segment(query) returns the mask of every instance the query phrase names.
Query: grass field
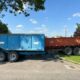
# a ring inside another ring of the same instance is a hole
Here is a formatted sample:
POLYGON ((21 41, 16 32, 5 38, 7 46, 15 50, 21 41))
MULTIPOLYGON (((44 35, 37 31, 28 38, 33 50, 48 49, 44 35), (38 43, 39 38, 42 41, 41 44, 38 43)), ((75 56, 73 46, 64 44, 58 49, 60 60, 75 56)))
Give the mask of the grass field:
POLYGON ((80 64, 80 56, 76 56, 72 55, 70 56, 66 56, 62 57, 66 60, 71 61, 74 63, 80 64))

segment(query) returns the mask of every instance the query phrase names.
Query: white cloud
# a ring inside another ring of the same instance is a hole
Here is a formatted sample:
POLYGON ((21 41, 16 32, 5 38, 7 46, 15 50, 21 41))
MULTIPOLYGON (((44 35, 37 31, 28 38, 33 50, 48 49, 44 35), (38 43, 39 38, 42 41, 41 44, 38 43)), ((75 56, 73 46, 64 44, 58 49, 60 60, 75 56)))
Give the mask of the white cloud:
POLYGON ((22 28, 23 26, 24 25, 20 25, 20 24, 15 27, 17 28, 22 28))
POLYGON ((66 19, 71 20, 73 19, 71 18, 80 17, 80 12, 78 12, 73 14, 72 15, 72 16, 66 19))
POLYGON ((27 33, 32 34, 43 34, 48 37, 54 37, 58 35, 58 33, 54 31, 50 31, 47 26, 46 24, 45 27, 42 23, 41 27, 36 27, 32 30, 27 33), (43 26, 42 27, 42 25, 43 25, 43 26))
POLYGON ((31 34, 36 32, 33 30, 32 30, 27 33, 31 33, 31 34))
POLYGON ((71 16, 76 17, 80 17, 80 12, 76 12, 78 13, 75 13, 71 16))
POLYGON ((47 25, 43 24, 42 23, 41 27, 47 27, 47 25))
POLYGON ((36 28, 36 31, 40 33, 44 33, 44 34, 48 32, 48 27, 47 26, 44 26, 36 28))
POLYGON ((33 28, 35 29, 28 32, 31 33, 41 34, 47 34, 48 30, 48 28, 46 27, 35 27, 37 28, 33 28))
POLYGON ((66 18, 69 20, 73 19, 69 17, 70 18, 66 18))
POLYGON ((29 21, 33 24, 37 24, 38 22, 34 19, 29 19, 29 21))
POLYGON ((20 25, 16 25, 16 30, 15 28, 14 33, 16 33, 20 34, 24 32, 24 30, 23 25, 19 24, 20 25))

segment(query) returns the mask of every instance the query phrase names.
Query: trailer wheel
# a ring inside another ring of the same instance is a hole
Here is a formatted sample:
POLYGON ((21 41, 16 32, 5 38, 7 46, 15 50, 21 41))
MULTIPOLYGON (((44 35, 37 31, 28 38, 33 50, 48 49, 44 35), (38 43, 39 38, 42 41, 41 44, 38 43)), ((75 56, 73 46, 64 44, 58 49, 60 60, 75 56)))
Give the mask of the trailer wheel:
POLYGON ((4 62, 6 58, 5 53, 1 52, 0 53, 0 62, 4 62))
POLYGON ((14 62, 18 60, 18 54, 15 52, 10 52, 8 55, 8 61, 10 62, 14 62))
POLYGON ((74 48, 73 53, 75 55, 80 55, 80 48, 79 47, 75 47, 77 48, 74 48))
POLYGON ((72 53, 72 48, 71 47, 67 47, 64 49, 64 53, 67 55, 71 55, 72 53))

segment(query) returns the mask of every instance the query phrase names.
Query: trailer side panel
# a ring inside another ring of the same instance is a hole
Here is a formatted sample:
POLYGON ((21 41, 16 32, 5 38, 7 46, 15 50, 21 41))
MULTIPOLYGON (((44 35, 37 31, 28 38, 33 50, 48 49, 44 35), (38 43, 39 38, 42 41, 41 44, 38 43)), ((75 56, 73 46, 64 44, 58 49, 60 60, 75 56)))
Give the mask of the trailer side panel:
POLYGON ((0 35, 0 48, 7 50, 11 50, 20 51, 44 51, 45 45, 45 38, 43 34, 31 34, 33 35, 29 34, 31 35, 21 34, 9 34, 11 35, 6 34, 4 35, 0 35))

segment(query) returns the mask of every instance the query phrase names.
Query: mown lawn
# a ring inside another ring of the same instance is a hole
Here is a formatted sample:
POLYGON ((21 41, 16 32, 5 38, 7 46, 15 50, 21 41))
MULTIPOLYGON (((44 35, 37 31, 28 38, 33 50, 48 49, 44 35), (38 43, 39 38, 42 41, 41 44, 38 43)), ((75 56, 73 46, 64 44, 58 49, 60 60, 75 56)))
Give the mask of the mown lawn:
POLYGON ((80 56, 76 56, 70 55, 72 56, 66 56, 62 57, 66 60, 74 62, 72 63, 76 63, 80 64, 80 56))

